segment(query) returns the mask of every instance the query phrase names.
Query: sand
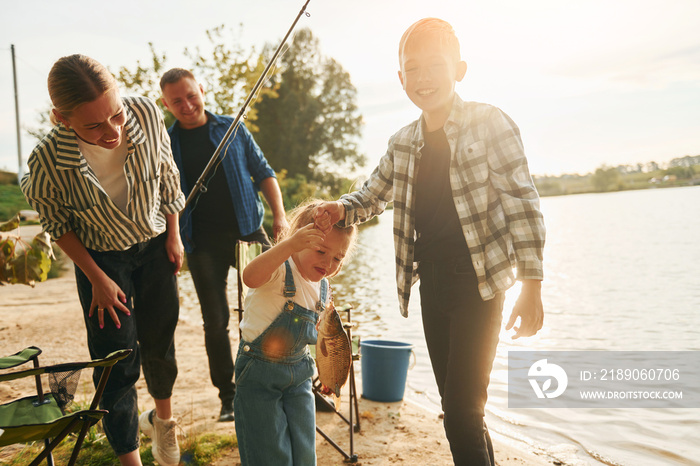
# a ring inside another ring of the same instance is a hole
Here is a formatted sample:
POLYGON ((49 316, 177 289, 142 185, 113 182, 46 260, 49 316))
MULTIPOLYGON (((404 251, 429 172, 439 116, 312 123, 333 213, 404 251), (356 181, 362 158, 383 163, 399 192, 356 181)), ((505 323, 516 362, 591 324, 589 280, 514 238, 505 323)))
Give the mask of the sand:
MULTIPOLYGON (((86 335, 72 269, 61 277, 37 284, 34 288, 23 285, 0 286, 0 355, 9 355, 31 345, 40 347, 43 351, 40 361, 44 364, 90 359, 86 344, 86 335)), ((390 403, 373 402, 359 396, 360 431, 354 434, 354 453, 358 456, 357 465, 448 465, 452 463, 441 420, 436 414, 409 401, 390 403)), ((176 332, 176 351, 179 369, 179 374, 174 390, 173 401, 175 416, 179 419, 182 436, 212 432, 235 434, 234 423, 216 423, 220 406, 216 391, 209 378, 202 326, 181 319, 176 332)), ((540 452, 530 451, 524 446, 494 434, 497 465, 546 465, 557 464, 540 452)), ((318 412, 317 424, 349 454, 349 427, 336 414, 318 412)), ((317 435, 318 465, 339 465, 344 463, 344 457, 319 435, 317 435)), ((143 376, 137 384, 140 410, 153 409, 153 403, 147 393, 143 376)), ((0 403, 18 397, 19 392, 5 383, 0 388, 0 403)), ((237 449, 231 449, 216 465, 239 465, 237 449)), ((343 394, 341 411, 348 417, 349 398, 347 384, 343 394)), ((0 462, 15 452, 17 447, 0 448, 0 462)), ((355 371, 358 393, 361 393, 360 365, 356 364, 355 371)), ((233 347, 237 348, 238 328, 234 322, 232 333, 233 347)), ((83 375, 81 384, 89 384, 90 376, 83 375)))

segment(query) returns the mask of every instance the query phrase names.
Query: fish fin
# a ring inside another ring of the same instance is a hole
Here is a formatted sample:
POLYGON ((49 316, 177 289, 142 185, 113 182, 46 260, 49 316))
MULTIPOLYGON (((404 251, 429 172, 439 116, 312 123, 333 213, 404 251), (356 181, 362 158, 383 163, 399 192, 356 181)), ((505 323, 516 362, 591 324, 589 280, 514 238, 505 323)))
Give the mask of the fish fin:
POLYGON ((324 357, 327 357, 328 355, 328 350, 326 346, 326 339, 324 338, 322 338, 319 344, 319 349, 321 353, 324 357))

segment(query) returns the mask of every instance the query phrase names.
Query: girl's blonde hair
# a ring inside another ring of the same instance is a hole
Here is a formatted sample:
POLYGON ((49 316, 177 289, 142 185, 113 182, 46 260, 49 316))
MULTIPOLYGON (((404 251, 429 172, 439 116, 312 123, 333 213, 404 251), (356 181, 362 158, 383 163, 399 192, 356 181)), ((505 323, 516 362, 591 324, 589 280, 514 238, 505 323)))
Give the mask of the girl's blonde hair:
MULTIPOLYGON (((327 201, 319 199, 309 199, 293 209, 288 215, 289 228, 281 233, 279 240, 285 239, 301 228, 315 222, 314 213, 315 208, 327 201)), ((354 249, 358 233, 358 229, 356 225, 352 225, 348 227, 342 227, 336 224, 332 227, 337 231, 350 236, 350 244, 345 256, 347 258, 351 255, 354 249)))
MULTIPOLYGON (((109 91, 118 87, 116 79, 101 63, 89 57, 78 54, 63 57, 56 61, 49 73, 48 80, 48 90, 54 109, 65 117, 70 117, 72 112, 80 105, 93 101, 109 91)), ((51 121, 54 125, 58 123, 56 116, 51 111, 51 121)))

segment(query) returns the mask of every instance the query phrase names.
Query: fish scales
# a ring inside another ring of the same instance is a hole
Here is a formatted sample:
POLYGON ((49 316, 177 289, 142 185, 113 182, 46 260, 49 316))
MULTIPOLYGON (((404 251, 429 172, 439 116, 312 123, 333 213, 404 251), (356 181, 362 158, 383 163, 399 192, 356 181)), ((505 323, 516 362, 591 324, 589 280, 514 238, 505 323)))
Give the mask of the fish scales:
POLYGON ((339 315, 332 303, 321 313, 318 331, 318 338, 316 348, 316 359, 320 381, 327 392, 333 392, 336 397, 340 397, 340 391, 347 381, 352 360, 352 354, 350 342, 344 329, 339 315))

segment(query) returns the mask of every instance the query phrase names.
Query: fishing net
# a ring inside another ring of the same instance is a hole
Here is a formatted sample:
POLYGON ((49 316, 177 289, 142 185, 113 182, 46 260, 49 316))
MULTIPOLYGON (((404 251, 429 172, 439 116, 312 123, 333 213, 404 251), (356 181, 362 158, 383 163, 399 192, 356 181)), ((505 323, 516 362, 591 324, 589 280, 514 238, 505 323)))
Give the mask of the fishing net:
POLYGON ((79 382, 81 369, 75 369, 67 371, 48 373, 49 383, 51 391, 59 406, 63 409, 69 406, 73 402, 76 390, 79 382))

